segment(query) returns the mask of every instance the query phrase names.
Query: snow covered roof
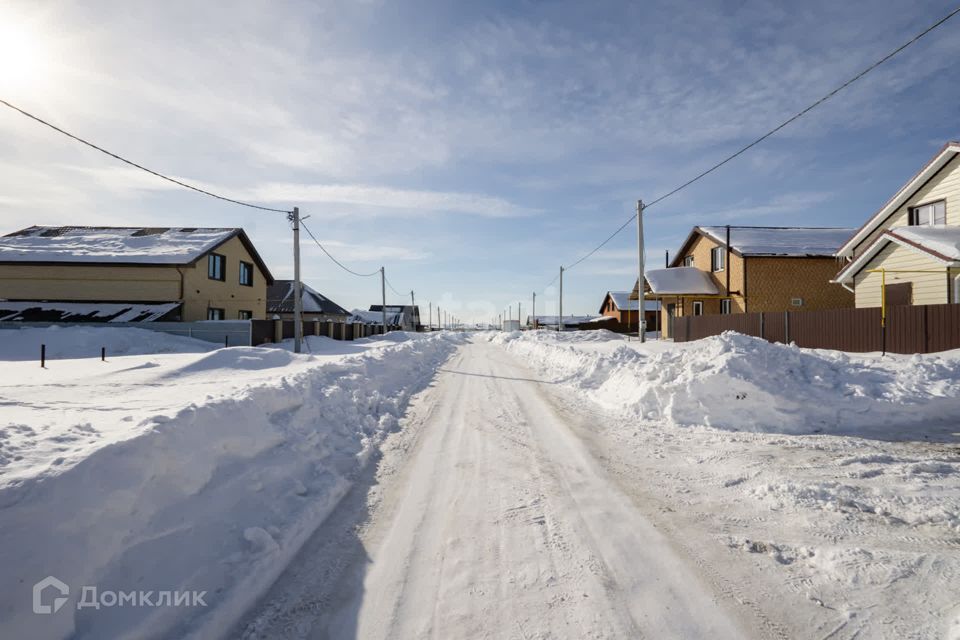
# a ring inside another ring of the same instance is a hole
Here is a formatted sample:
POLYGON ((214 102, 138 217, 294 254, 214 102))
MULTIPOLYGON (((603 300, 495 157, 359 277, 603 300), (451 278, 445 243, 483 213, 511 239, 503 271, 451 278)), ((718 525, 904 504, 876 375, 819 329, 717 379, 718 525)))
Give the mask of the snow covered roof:
MULTIPOLYGON (((294 280, 278 280, 267 288, 267 314, 294 313, 294 298, 293 294, 294 280)), ((305 284, 301 282, 302 312, 307 313, 348 316, 349 312, 331 300, 305 284)))
POLYGON ((179 302, 159 303, 104 303, 94 302, 84 303, 37 301, 0 301, 0 321, 45 322, 145 322, 160 320, 181 306, 179 302))
POLYGON ((717 295, 718 289, 707 273, 695 267, 671 267, 667 268, 646 271, 645 276, 652 293, 659 295, 673 295, 677 294, 690 295, 717 295))
MULTIPOLYGON (((589 323, 597 320, 602 321, 610 321, 612 318, 604 316, 586 315, 571 315, 563 314, 563 322, 565 326, 570 326, 589 323)), ((538 325, 543 326, 556 326, 559 322, 559 316, 555 315, 538 315, 536 317, 538 325)), ((525 324, 530 325, 533 321, 533 316, 527 315, 525 324)))
MULTIPOLYGON (((730 226, 730 249, 741 256, 813 256, 832 257, 848 238, 856 231, 852 228, 773 227, 741 226, 730 226)), ((722 245, 726 243, 727 226, 694 227, 693 235, 698 231, 722 245)), ((682 248, 677 257, 684 253, 682 248)))
MULTIPOLYGON (((383 315, 379 307, 376 311, 370 310, 353 309, 350 313, 352 317, 352 321, 378 325, 382 323, 383 315)), ((403 325, 403 307, 395 307, 391 308, 388 304, 387 309, 387 315, 386 319, 388 325, 403 325)))
POLYGON ((853 256, 856 247, 886 222, 892 214, 911 198, 939 172, 948 164, 956 159, 960 153, 960 141, 949 141, 925 164, 923 168, 909 180, 862 226, 854 232, 851 236, 838 250, 836 255, 849 258, 853 256))
POLYGON ((923 254, 930 258, 947 266, 960 266, 960 227, 940 225, 922 226, 896 227, 885 232, 860 255, 841 270, 833 281, 840 283, 849 283, 891 241, 913 251, 923 254))
MULTIPOLYGON (((639 302, 636 298, 631 299, 631 292, 627 291, 623 291, 615 292, 611 291, 606 294, 611 297, 618 309, 622 311, 636 311, 639 307, 639 302)), ((658 308, 658 303, 655 301, 645 301, 644 307, 646 311, 656 311, 658 308)))

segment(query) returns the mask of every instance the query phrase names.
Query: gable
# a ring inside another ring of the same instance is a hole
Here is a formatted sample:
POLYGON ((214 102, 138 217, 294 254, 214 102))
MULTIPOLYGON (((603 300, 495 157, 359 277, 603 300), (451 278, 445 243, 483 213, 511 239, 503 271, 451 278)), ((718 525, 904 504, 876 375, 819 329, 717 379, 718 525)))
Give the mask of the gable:
POLYGON ((947 200, 947 224, 960 225, 960 142, 950 142, 945 145, 922 169, 905 184, 868 220, 863 224, 837 252, 838 257, 852 258, 862 253, 876 241, 884 231, 899 226, 906 226, 909 208, 917 205, 941 199, 947 200))

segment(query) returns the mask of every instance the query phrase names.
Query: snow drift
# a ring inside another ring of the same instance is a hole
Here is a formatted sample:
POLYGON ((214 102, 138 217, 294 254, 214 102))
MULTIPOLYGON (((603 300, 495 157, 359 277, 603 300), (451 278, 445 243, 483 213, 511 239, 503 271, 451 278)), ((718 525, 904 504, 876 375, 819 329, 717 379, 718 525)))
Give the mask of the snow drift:
MULTIPOLYGON (((46 381, 50 405, 27 414, 11 412, 0 426, 0 448, 28 435, 16 457, 22 464, 12 478, 0 454, 0 636, 57 638, 212 637, 222 635, 271 583, 346 492, 388 431, 394 429, 412 394, 423 388, 460 340, 451 334, 391 336, 346 343, 311 337, 307 342, 314 355, 297 355, 281 349, 239 347, 206 353, 119 358, 108 364, 62 361, 48 372, 30 363, 12 363, 3 401, 18 382, 16 368, 46 381), (122 607, 77 609, 81 585, 119 592, 135 590, 206 591, 206 607, 122 607), (51 574, 71 587, 70 600, 57 614, 43 616, 30 612, 31 585, 51 574), (109 372, 90 375, 91 366, 108 366, 109 372), (54 452, 33 455, 29 448, 54 452)), ((167 351, 199 348, 163 334, 153 334, 167 351)), ((115 347, 130 338, 115 328, 115 347)))
POLYGON ((705 425, 719 428, 796 434, 880 431, 913 425, 956 424, 960 421, 960 352, 921 356, 853 355, 830 351, 801 349, 729 332, 722 335, 686 344, 628 342, 609 332, 559 334, 542 332, 500 334, 493 338, 543 372, 568 385, 576 386, 605 407, 650 420, 665 420, 676 425, 705 425))

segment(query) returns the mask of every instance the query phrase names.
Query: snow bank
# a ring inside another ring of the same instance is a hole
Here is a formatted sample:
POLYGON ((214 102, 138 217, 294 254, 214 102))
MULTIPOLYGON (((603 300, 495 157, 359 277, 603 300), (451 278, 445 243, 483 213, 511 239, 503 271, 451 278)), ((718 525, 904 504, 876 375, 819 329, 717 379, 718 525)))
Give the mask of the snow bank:
POLYGON ((960 420, 960 351, 924 356, 885 356, 853 355, 822 350, 805 350, 728 332, 720 336, 685 344, 655 343, 644 345, 601 333, 595 336, 541 332, 502 334, 493 338, 545 373, 583 390, 594 400, 607 407, 647 419, 664 420, 675 425, 704 425, 728 429, 798 434, 879 432, 904 426, 957 424, 960 420), (601 349, 596 342, 607 343, 601 349))
MULTIPOLYGON (((0 637, 220 637, 267 588, 343 496, 389 430, 395 429, 412 394, 423 388, 462 338, 447 334, 389 336, 346 344, 315 337, 307 341, 317 355, 295 355, 285 350, 239 347, 197 355, 134 357, 91 380, 87 374, 47 383, 51 403, 46 413, 38 409, 31 423, 12 417, 0 426, 0 443, 32 431, 31 447, 69 450, 60 459, 9 479, 0 460, 0 637), (100 591, 206 591, 206 607, 121 607, 76 609, 82 586, 95 586, 100 591), (51 574, 71 587, 68 604, 54 615, 36 615, 29 608, 31 585, 51 574), (44 437, 47 428, 57 435, 44 437)), ((12 362, 5 388, 18 384, 17 368, 40 372, 32 375, 69 375, 69 366, 50 372, 12 362)))
POLYGON ((27 327, 12 329, 0 329, 0 361, 39 360, 41 344, 46 344, 46 355, 48 359, 79 358, 99 358, 101 347, 106 347, 108 356, 181 353, 200 353, 210 351, 218 347, 209 342, 142 329, 102 326, 80 327, 62 327, 53 326, 45 328, 27 327))

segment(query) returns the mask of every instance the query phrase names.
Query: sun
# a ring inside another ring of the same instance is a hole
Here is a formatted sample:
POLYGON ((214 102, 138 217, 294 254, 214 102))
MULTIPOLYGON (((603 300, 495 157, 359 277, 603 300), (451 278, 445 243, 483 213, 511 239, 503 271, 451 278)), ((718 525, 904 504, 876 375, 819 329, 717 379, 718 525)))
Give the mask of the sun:
POLYGON ((0 13, 0 92, 21 91, 32 88, 42 77, 47 62, 46 53, 39 35, 23 20, 17 20, 15 16, 7 16, 0 13))

